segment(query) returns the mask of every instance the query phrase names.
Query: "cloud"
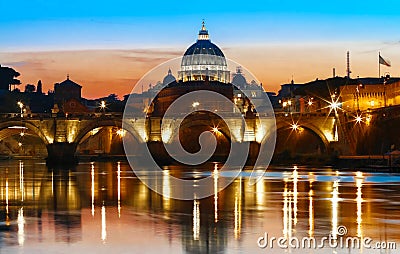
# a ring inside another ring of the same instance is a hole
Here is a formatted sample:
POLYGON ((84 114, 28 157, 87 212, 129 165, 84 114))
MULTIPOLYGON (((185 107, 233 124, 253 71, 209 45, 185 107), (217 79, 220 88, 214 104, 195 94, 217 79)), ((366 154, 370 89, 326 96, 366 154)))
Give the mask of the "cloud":
POLYGON ((358 53, 365 54, 376 53, 380 51, 391 49, 391 48, 400 46, 400 41, 398 40, 394 41, 386 41, 382 42, 377 45, 374 46, 370 49, 358 51, 358 53))
POLYGON ((25 61, 17 61, 15 62, 5 62, 0 64, 3 66, 17 67, 21 67, 27 64, 27 62, 25 61))

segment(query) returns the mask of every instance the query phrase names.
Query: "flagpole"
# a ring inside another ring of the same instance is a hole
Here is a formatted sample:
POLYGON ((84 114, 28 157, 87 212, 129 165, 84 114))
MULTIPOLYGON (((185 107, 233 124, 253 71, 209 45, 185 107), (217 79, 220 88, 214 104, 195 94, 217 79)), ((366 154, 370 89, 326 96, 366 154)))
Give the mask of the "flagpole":
POLYGON ((380 50, 379 52, 378 63, 378 71, 379 69, 378 74, 378 78, 382 77, 381 76, 380 73, 380 64, 381 66, 380 61, 380 56, 381 58, 380 54, 380 50))

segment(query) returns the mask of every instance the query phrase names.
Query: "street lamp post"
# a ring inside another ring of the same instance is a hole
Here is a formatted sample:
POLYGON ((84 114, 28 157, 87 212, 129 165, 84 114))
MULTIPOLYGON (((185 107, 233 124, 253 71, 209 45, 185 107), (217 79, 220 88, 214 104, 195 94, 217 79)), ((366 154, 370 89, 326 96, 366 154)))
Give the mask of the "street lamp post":
POLYGON ((20 101, 18 102, 17 103, 17 104, 20 108, 20 114, 22 118, 23 116, 23 110, 24 104, 20 101))
POLYGON ((387 105, 387 101, 386 90, 386 86, 387 82, 390 78, 390 74, 388 73, 387 72, 384 78, 383 85, 384 90, 383 94, 384 98, 384 107, 388 106, 387 105))
POLYGON ((357 86, 356 91, 356 98, 357 108, 357 112, 361 111, 360 110, 359 103, 359 97, 360 91, 359 90, 359 86, 357 86))

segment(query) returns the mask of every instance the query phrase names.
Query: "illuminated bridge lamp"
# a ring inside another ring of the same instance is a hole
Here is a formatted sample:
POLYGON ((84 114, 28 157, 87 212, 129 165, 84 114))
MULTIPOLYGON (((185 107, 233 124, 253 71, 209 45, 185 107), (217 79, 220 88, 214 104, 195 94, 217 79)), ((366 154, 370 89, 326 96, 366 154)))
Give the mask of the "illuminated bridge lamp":
POLYGON ((291 125, 291 127, 293 131, 297 131, 299 129, 299 125, 295 123, 291 125))
POLYGON ((217 136, 222 135, 221 131, 216 127, 213 127, 212 130, 213 133, 217 135, 217 136))
POLYGON ((356 123, 358 124, 362 122, 362 117, 359 115, 358 114, 355 118, 356 123))
POLYGON ((100 107, 103 112, 104 112, 106 107, 106 103, 104 100, 100 102, 100 107))
POLYGON ((340 104, 336 102, 332 102, 332 104, 331 102, 329 107, 333 110, 335 110, 335 111, 339 108, 340 104))

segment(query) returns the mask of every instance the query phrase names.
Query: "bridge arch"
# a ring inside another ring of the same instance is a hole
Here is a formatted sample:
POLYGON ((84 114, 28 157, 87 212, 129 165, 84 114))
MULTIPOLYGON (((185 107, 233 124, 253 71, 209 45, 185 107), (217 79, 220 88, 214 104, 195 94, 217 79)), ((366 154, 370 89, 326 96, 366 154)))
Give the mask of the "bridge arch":
POLYGON ((20 120, 22 121, 17 121, 13 120, 15 121, 11 121, 1 122, 0 125, 0 131, 2 131, 10 127, 19 126, 17 127, 22 127, 26 128, 30 130, 41 139, 44 143, 46 145, 50 144, 53 140, 49 138, 47 138, 45 134, 41 131, 40 127, 39 127, 32 123, 28 121, 20 120))
POLYGON ((47 145, 53 141, 52 137, 47 138, 40 128, 34 123, 27 121, 23 121, 11 120, 13 121, 0 122, 0 131, 1 151, 2 153, 10 155, 23 155, 38 156, 43 158, 48 155, 47 145))
MULTIPOLYGON (((324 133, 318 127, 311 123, 307 122, 303 122, 299 121, 297 124, 301 127, 306 129, 312 132, 318 136, 321 140, 327 149, 327 146, 328 148, 330 142, 324 133)), ((290 128, 292 123, 290 121, 290 123, 286 121, 277 121, 276 126, 277 131, 281 130, 285 128, 289 129, 290 128)))
MULTIPOLYGON (((123 119, 104 119, 102 120, 92 121, 88 121, 80 130, 76 136, 73 143, 75 144, 75 153, 79 152, 81 147, 78 147, 84 142, 93 135, 92 131, 98 128, 109 127, 118 129, 116 133, 113 131, 112 135, 118 135, 118 130, 123 130, 124 132, 123 136, 125 133, 129 134, 128 138, 132 137, 135 142, 139 142, 140 138, 134 128, 126 124, 123 125, 123 119)), ((92 149, 97 150, 95 149, 104 150, 100 153, 108 153, 107 150, 111 151, 115 151, 115 147, 119 153, 117 154, 123 153, 123 146, 122 135, 120 141, 119 138, 117 143, 113 142, 115 137, 116 136, 110 136, 111 139, 99 146, 101 147, 93 147, 93 143, 86 148, 84 153, 88 153, 92 149)))
POLYGON ((326 151, 328 150, 329 144, 330 143, 328 139, 324 133, 317 127, 311 123, 305 122, 307 123, 300 123, 302 122, 297 123, 299 127, 298 126, 299 130, 294 130, 290 127, 292 123, 284 122, 281 122, 277 123, 277 139, 276 149, 279 149, 278 145, 283 145, 278 140, 283 140, 281 139, 286 138, 286 142, 289 138, 293 137, 297 137, 291 135, 298 135, 303 132, 307 133, 312 136, 316 137, 319 142, 321 146, 320 148, 321 152, 326 151))
POLYGON ((213 127, 217 128, 218 132, 217 136, 218 135, 221 135, 226 138, 230 143, 231 141, 231 134, 229 128, 226 123, 222 120, 217 121, 213 121, 211 120, 212 125, 210 125, 210 120, 205 120, 200 119, 196 120, 183 120, 180 126, 175 126, 175 127, 172 133, 176 133, 180 130, 182 129, 182 130, 196 126, 200 126, 209 127, 209 129, 204 129, 213 132, 213 127))
MULTIPOLYGON (((198 139, 201 134, 208 131, 213 134, 217 143, 216 149, 213 154, 214 157, 227 158, 227 156, 231 150, 231 134, 227 125, 223 120, 218 118, 206 119, 200 119, 196 117, 190 117, 183 119, 180 125, 176 124, 172 124, 170 132, 172 135, 166 143, 173 142, 177 142, 176 137, 179 136, 179 143, 182 145, 183 149, 190 153, 195 153, 199 151, 201 147, 198 139)), ((207 146, 202 149, 208 149, 207 145, 211 143, 206 142, 205 145, 207 146)), ((163 140, 164 142, 167 140, 163 140)))

